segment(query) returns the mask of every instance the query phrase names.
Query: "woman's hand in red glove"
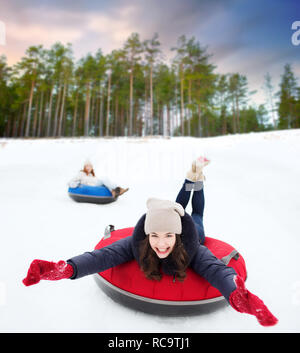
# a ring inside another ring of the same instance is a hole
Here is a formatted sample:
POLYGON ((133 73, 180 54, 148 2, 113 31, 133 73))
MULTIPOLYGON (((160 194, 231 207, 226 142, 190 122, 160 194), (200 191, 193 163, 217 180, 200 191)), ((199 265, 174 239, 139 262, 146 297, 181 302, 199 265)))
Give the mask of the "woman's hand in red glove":
POLYGON ((27 276, 23 281, 25 286, 29 286, 37 283, 41 280, 58 280, 66 278, 70 278, 73 274, 73 267, 69 264, 64 261, 59 261, 58 263, 50 262, 42 260, 35 259, 31 264, 28 271, 27 276))
POLYGON ((243 313, 247 313, 256 316, 259 323, 263 326, 272 326, 276 324, 278 320, 268 309, 261 299, 256 296, 246 289, 244 282, 242 278, 237 275, 234 279, 237 288, 232 292, 229 298, 230 303, 233 308, 239 312, 243 313))

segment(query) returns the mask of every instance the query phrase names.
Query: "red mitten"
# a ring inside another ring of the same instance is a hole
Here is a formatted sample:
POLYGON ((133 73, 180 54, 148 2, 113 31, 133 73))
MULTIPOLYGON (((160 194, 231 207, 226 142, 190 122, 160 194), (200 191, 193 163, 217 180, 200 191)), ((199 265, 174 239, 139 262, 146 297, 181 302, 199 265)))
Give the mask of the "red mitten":
POLYGON ((239 312, 243 313, 247 313, 256 316, 259 323, 263 326, 272 326, 276 324, 278 320, 268 309, 261 299, 256 296, 246 289, 243 279, 239 276, 235 276, 234 280, 237 288, 232 292, 229 298, 230 303, 233 308, 239 312))
POLYGON ((40 260, 34 260, 31 264, 26 277, 23 281, 24 285, 29 286, 37 283, 41 280, 58 280, 66 278, 70 278, 73 274, 73 267, 69 264, 64 261, 60 261, 57 263, 40 260))

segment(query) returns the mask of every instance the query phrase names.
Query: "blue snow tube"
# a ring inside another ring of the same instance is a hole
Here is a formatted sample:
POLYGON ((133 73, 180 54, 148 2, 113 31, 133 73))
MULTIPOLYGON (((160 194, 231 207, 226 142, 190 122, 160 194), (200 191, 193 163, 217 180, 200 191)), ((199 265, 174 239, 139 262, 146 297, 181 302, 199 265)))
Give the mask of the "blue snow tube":
POLYGON ((90 186, 82 184, 81 183, 78 187, 74 188, 69 187, 68 192, 69 196, 74 200, 77 202, 93 203, 100 204, 105 204, 110 203, 114 201, 116 201, 117 197, 113 197, 112 194, 108 188, 104 186, 90 186))

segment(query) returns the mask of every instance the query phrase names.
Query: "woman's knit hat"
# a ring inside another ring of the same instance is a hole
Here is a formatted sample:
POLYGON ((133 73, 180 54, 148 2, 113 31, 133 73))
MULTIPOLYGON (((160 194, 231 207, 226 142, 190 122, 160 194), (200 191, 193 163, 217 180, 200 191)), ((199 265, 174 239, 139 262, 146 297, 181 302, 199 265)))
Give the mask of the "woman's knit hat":
POLYGON ((184 209, 181 204, 167 200, 163 200, 155 198, 149 198, 146 203, 147 205, 148 211, 146 214, 144 229, 145 233, 148 234, 152 232, 168 232, 177 234, 181 234, 182 230, 182 225, 181 218, 185 213, 184 209))
POLYGON ((93 165, 90 159, 88 158, 87 158, 84 163, 84 167, 85 166, 89 165, 93 167, 93 165))

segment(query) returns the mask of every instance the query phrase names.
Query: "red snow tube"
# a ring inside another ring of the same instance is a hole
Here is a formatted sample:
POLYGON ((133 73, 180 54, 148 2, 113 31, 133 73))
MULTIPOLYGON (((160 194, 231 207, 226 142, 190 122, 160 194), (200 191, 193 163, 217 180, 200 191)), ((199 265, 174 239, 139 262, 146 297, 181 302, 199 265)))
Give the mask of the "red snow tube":
MULTIPOLYGON (((135 309, 151 313, 172 315, 189 314, 198 312, 208 305, 202 304, 215 304, 221 301, 223 306, 225 301, 220 292, 190 268, 186 271, 187 275, 186 279, 182 282, 177 281, 173 282, 173 276, 164 275, 160 281, 151 280, 147 279, 141 270, 136 260, 128 262, 99 273, 94 276, 99 286, 113 299, 135 309)), ((204 244, 217 258, 223 259, 224 263, 227 257, 228 266, 233 267, 237 273, 245 280, 247 275, 245 262, 241 255, 230 245, 222 241, 207 236, 204 244)), ((96 245, 95 249, 100 249, 118 240, 132 235, 134 227, 131 227, 112 231, 107 235, 96 245)))

